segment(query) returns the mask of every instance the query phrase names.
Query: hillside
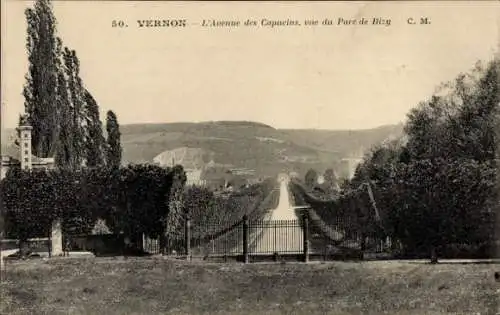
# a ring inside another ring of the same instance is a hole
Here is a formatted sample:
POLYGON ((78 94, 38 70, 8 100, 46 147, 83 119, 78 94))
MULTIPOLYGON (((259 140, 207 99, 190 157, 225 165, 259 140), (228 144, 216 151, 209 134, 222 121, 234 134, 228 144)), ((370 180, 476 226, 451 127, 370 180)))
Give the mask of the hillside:
POLYGON ((341 130, 288 130, 276 129, 270 126, 258 123, 248 122, 205 122, 202 123, 144 124, 126 125, 122 126, 122 141, 124 149, 124 162, 143 162, 152 161, 154 157, 165 151, 181 147, 198 148, 202 150, 205 163, 213 160, 217 163, 255 169, 261 175, 274 175, 281 171, 294 170, 303 174, 309 168, 323 170, 328 167, 336 167, 339 160, 344 157, 361 154, 359 149, 368 149, 373 145, 381 142, 390 137, 400 136, 402 132, 402 125, 383 126, 375 129, 347 131, 341 130))
POLYGON ((360 154, 359 150, 367 150, 375 144, 380 143, 389 138, 399 138, 403 133, 403 124, 386 125, 371 129, 357 130, 322 130, 300 129, 293 129, 281 130, 287 133, 294 142, 302 146, 315 149, 337 153, 343 156, 358 155, 360 154))
MULTIPOLYGON (((373 145, 381 142, 390 137, 396 137, 402 135, 402 125, 389 125, 367 130, 304 130, 276 129, 270 126, 260 123, 241 121, 221 121, 217 122, 185 123, 145 124, 121 125, 124 164, 152 162, 155 157, 166 151, 184 147, 199 149, 197 154, 206 164, 213 159, 215 163, 255 169, 259 175, 273 176, 282 171, 289 171, 293 170, 303 174, 311 167, 321 171, 328 167, 337 167, 340 158, 361 154, 360 150, 369 148, 373 145)), ((14 134, 14 130, 5 130, 2 134, 2 153, 10 134, 14 134)))
POLYGON ((204 162, 212 160, 217 163, 254 169, 263 175, 273 175, 281 170, 285 170, 291 165, 307 163, 313 165, 321 163, 321 154, 315 149, 309 148, 296 144, 288 138, 287 134, 266 125, 248 122, 208 122, 204 123, 185 123, 142 125, 125 125, 121 127, 124 152, 123 157, 125 163, 132 162, 136 163, 152 161, 155 157, 164 151, 184 147, 201 149, 204 162))

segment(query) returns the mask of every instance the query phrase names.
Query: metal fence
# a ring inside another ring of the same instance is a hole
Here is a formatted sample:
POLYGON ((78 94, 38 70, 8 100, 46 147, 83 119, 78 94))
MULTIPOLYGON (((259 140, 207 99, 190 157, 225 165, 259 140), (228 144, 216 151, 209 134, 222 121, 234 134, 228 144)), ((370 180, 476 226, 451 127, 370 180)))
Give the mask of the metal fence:
POLYGON ((300 220, 279 220, 277 221, 258 221, 250 222, 248 228, 251 241, 249 246, 248 253, 253 255, 272 254, 302 254, 304 250, 304 234, 300 220))
MULTIPOLYGON (((165 246, 160 245, 160 239, 153 239, 142 236, 134 237, 132 244, 122 235, 107 234, 101 235, 63 235, 64 248, 69 243, 69 251, 90 251, 99 256, 164 254, 184 259, 208 259, 223 258, 247 262, 272 259, 305 261, 312 260, 365 259, 382 259, 394 257, 402 258, 426 258, 428 253, 405 253, 400 242, 394 242, 379 232, 369 231, 357 223, 345 218, 326 222, 309 213, 296 220, 281 221, 265 220, 250 220, 247 216, 236 222, 199 222, 193 223, 189 220, 185 221, 184 227, 175 234, 167 236, 165 246)), ((33 254, 50 252, 50 240, 46 238, 28 240, 23 247, 33 254)), ((443 258, 478 258, 471 245, 468 252, 453 250, 452 244, 441 250, 443 258)), ((1 250, 10 252, 19 248, 18 240, 3 240, 0 244, 1 250)), ((487 253, 479 258, 486 258, 487 253)))
MULTIPOLYGON (((307 261, 311 259, 331 260, 345 258, 360 258, 364 254, 369 253, 376 254, 388 251, 390 243, 373 235, 367 235, 354 224, 345 219, 340 219, 335 222, 326 223, 319 219, 306 214, 299 219, 295 220, 251 220, 245 216, 240 221, 232 222, 197 222, 193 224, 191 220, 186 220, 183 228, 174 234, 167 235, 163 249, 159 239, 154 239, 143 236, 135 237, 132 246, 136 251, 130 251, 130 242, 126 241, 124 235, 105 234, 101 235, 64 235, 63 240, 65 250, 74 251, 90 251, 99 256, 126 255, 143 253, 150 254, 162 254, 190 259, 195 258, 209 259, 216 258, 233 259, 246 262, 275 258, 307 261)), ((46 251, 49 246, 48 239, 42 239, 38 241, 32 240, 28 246, 34 251, 46 251)), ((18 243, 4 241, 2 248, 16 248, 18 243)))
MULTIPOLYGON (((327 224, 322 221, 304 216, 298 220, 277 221, 261 220, 249 220, 246 216, 240 222, 210 223, 201 223, 194 225, 187 219, 184 231, 169 236, 166 242, 166 254, 190 258, 211 258, 218 257, 233 258, 247 262, 267 256, 296 259, 307 261, 311 258, 328 260, 346 258, 361 258, 364 253, 385 253, 388 249, 388 243, 384 240, 352 228, 348 221, 340 220, 334 224, 327 224)), ((158 240, 144 239, 144 249, 153 254, 157 254, 161 252, 158 240)))

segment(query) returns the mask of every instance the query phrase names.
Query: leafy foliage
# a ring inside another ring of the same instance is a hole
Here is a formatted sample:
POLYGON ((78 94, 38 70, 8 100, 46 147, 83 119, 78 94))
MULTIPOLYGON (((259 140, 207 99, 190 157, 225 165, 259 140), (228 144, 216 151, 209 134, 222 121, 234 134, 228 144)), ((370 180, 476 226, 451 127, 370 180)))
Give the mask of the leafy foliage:
POLYGON ((122 151, 120 140, 121 135, 117 118, 113 111, 108 111, 106 121, 107 138, 106 155, 106 162, 109 167, 113 167, 117 168, 121 165, 122 151))
POLYGON ((167 169, 152 165, 131 165, 120 169, 117 198, 115 202, 117 210, 113 214, 115 224, 113 228, 115 232, 122 231, 127 235, 144 233, 149 236, 157 237, 161 234, 165 227, 165 220, 169 213, 169 203, 171 196, 172 187, 175 187, 174 183, 175 175, 172 169, 167 169))
POLYGON ((337 177, 333 169, 331 168, 327 169, 326 169, 323 176, 326 183, 333 188, 334 187, 337 185, 337 177))
POLYGON ((87 131, 85 134, 86 165, 90 167, 95 167, 104 164, 104 150, 105 140, 103 136, 102 124, 100 120, 99 109, 97 102, 88 90, 85 90, 84 96, 85 98, 84 109, 87 115, 86 120, 87 131))
POLYGON ((337 217, 354 217, 359 229, 383 239, 387 236, 399 241, 407 253, 428 253, 440 248, 442 252, 454 244, 464 244, 475 247, 477 251, 493 244, 495 213, 498 209, 498 194, 497 167, 495 157, 498 153, 499 139, 497 135, 499 128, 500 84, 499 78, 500 60, 495 59, 484 67, 478 63, 470 73, 459 75, 454 82, 443 85, 438 93, 409 112, 405 130, 405 138, 375 146, 357 168, 354 177, 343 185, 339 198, 324 200, 315 197, 297 182, 291 186, 296 200, 309 204, 323 221, 332 224, 337 217), (368 186, 371 190, 373 198, 369 194, 368 186))
POLYGON ((80 64, 75 51, 63 46, 62 40, 56 35, 56 20, 49 0, 36 0, 33 8, 28 8, 25 13, 28 22, 26 47, 28 54, 29 67, 23 92, 25 100, 25 109, 27 121, 33 128, 32 134, 33 152, 37 157, 55 157, 56 166, 73 169, 80 168, 84 162, 90 166, 96 166, 102 164, 100 156, 102 152, 102 131, 97 103, 85 88, 80 76, 80 64))
POLYGON ((47 0, 37 0, 33 9, 29 8, 25 13, 28 25, 27 32, 27 42, 26 46, 28 54, 29 67, 23 92, 25 99, 25 107, 29 122, 33 128, 33 153, 40 157, 44 157, 51 156, 54 152, 58 137, 58 124, 57 95, 59 86, 58 83, 58 54, 55 24, 55 18, 52 12, 51 3, 47 0))
POLYGON ((103 167, 97 168, 87 168, 79 170, 61 169, 46 171, 28 171, 12 168, 2 182, 2 197, 6 211, 7 228, 11 236, 25 240, 30 237, 46 235, 55 219, 61 219, 63 224, 63 233, 68 234, 89 234, 98 220, 103 218, 114 233, 122 232, 133 238, 143 233, 154 238, 162 234, 170 211, 175 211, 170 206, 173 199, 178 198, 178 193, 172 192, 183 188, 185 177, 182 167, 167 169, 151 165, 131 165, 120 169, 103 167))
POLYGON ((309 169, 306 174, 305 177, 305 186, 311 189, 317 182, 318 175, 316 171, 313 169, 309 169))
POLYGON ((30 196, 37 188, 41 188, 41 182, 48 177, 45 173, 37 173, 32 176, 25 172, 17 168, 13 168, 8 171, 6 178, 2 182, 2 198, 4 202, 7 238, 12 234, 17 236, 21 240, 25 240, 31 237, 45 234, 48 230, 50 222, 50 215, 47 211, 47 203, 42 204, 40 209, 37 208, 35 202, 45 198, 49 192, 45 190, 37 194, 33 197, 34 201, 30 196))
MULTIPOLYGON (((382 224, 393 237, 401 241, 407 251, 424 250, 442 247, 456 243, 478 245, 492 241, 494 214, 497 197, 495 186, 497 139, 495 139, 495 127, 498 122, 498 107, 500 103, 498 72, 499 61, 495 60, 483 68, 478 65, 470 74, 462 74, 451 84, 445 85, 440 95, 435 95, 427 102, 422 103, 408 114, 408 122, 405 129, 408 137, 406 145, 380 147, 361 165, 350 185, 356 185, 362 182, 369 181, 373 183, 378 206, 385 212, 382 224)), ((367 197, 356 202, 366 204, 367 197)))
POLYGON ((271 193, 275 186, 273 180, 269 179, 259 184, 255 184, 240 191, 232 193, 227 197, 215 194, 212 190, 204 187, 189 187, 185 190, 183 200, 183 212, 191 218, 193 226, 201 226, 206 223, 213 224, 225 222, 236 222, 241 220, 245 214, 252 218, 261 218, 265 211, 268 210, 261 207, 263 202, 271 193))

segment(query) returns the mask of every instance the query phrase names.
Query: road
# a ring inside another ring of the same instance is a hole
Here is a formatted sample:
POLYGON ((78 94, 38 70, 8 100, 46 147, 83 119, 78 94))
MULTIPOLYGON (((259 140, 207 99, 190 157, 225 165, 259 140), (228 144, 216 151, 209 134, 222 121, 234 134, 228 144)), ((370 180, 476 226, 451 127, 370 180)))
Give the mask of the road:
POLYGON ((283 253, 302 253, 303 243, 303 233, 294 210, 290 203, 288 188, 288 178, 284 177, 279 179, 280 183, 280 194, 278 206, 271 212, 269 217, 259 226, 255 226, 252 234, 257 236, 255 241, 250 246, 250 253, 261 254, 271 254, 276 252, 283 253))

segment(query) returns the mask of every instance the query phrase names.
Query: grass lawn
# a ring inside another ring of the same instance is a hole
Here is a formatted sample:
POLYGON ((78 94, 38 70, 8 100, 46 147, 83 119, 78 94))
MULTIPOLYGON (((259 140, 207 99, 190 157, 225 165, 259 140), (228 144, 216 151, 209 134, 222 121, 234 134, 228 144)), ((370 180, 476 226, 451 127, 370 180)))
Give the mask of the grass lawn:
POLYGON ((56 259, 48 261, 9 262, 1 284, 0 314, 272 314, 465 314, 495 314, 499 313, 500 284, 494 281, 493 272, 500 269, 500 265, 434 265, 393 262, 366 262, 362 263, 338 262, 323 264, 302 264, 298 263, 278 264, 207 264, 146 258, 125 259, 56 259))

